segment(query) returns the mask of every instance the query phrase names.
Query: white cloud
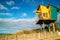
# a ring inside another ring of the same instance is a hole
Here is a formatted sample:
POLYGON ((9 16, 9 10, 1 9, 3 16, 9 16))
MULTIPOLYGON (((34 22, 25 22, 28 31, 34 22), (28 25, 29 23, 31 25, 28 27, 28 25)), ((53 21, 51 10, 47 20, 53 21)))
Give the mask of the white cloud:
MULTIPOLYGON (((40 25, 38 25, 36 23, 38 21, 37 18, 33 18, 33 19, 2 19, 2 18, 0 18, 0 31, 2 31, 2 33, 14 33, 22 30, 32 30, 32 29, 37 29, 37 28, 40 28, 40 25), (3 31, 2 30, 3 30, 3 31)), ((60 14, 58 15, 58 23, 60 21, 60 14)), ((1 32, 0 32, 1 33, 1 32)))
POLYGON ((0 13, 0 15, 7 16, 12 16, 12 14, 10 13, 0 13))
POLYGON ((13 7, 10 9, 21 9, 18 7, 13 7))
POLYGON ((58 23, 60 23, 60 14, 58 14, 58 18, 57 19, 58 23))
POLYGON ((12 6, 10 5, 14 5, 14 1, 6 1, 6 4, 12 6))
MULTIPOLYGON (((13 19, 1 19, 0 17, 0 27, 1 25, 0 30, 1 31, 3 30, 7 32, 13 33, 18 31, 25 30, 30 30, 35 29, 41 27, 38 25, 36 25, 36 19, 15 19, 17 20, 13 19), (9 31, 7 31, 7 30, 8 30, 9 31), (12 31, 12 30, 13 30, 14 31, 12 31), (11 32, 10 32, 10 31, 11 31, 11 32)), ((4 33, 4 32, 3 31, 3 33, 4 33)), ((1 32, 0 32, 0 33, 1 33, 1 32)))
POLYGON ((27 13, 23 13, 22 16, 27 16, 27 13))
POLYGON ((36 10, 33 10, 33 13, 36 13, 36 10))
POLYGON ((3 9, 8 10, 8 8, 1 4, 0 5, 0 9, 3 9))
POLYGON ((6 18, 0 18, 0 21, 4 21, 2 20, 7 21, 12 21, 10 22, 14 21, 12 22, 24 21, 37 21, 37 18, 25 19, 20 19, 8 18, 10 19, 6 18))

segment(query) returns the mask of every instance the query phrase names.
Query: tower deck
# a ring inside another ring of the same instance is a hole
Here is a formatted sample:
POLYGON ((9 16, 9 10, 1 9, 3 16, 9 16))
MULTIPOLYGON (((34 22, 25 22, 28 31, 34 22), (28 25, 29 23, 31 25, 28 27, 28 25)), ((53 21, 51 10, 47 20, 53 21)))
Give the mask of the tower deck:
POLYGON ((46 24, 49 24, 55 22, 57 20, 40 20, 35 24, 44 24, 42 23, 46 24))

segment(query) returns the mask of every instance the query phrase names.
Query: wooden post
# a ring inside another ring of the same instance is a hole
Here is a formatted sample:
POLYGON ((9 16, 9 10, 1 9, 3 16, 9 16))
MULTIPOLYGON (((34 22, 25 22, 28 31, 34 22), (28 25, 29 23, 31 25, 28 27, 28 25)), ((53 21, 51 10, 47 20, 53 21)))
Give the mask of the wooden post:
POLYGON ((53 32, 55 32, 55 27, 54 23, 52 23, 53 25, 53 32))
POLYGON ((41 33, 42 31, 42 23, 41 25, 41 33))
POLYGON ((17 38, 17 34, 15 34, 16 36, 16 40, 19 40, 17 38))
POLYGON ((42 23, 41 25, 41 29, 40 32, 41 30, 40 34, 40 38, 41 38, 42 28, 42 23))
POLYGON ((44 23, 44 21, 42 27, 43 27, 43 31, 44 39, 46 37, 46 33, 44 27, 45 27, 44 23))
POLYGON ((7 35, 7 40, 8 40, 8 36, 9 37, 7 33, 6 37, 7 35))
POLYGON ((56 21, 54 22, 55 26, 55 31, 57 31, 58 25, 57 27, 57 22, 56 21))
POLYGON ((48 28, 50 33, 50 26, 48 28))
POLYGON ((42 29, 44 33, 44 21, 42 25, 43 29, 42 29))

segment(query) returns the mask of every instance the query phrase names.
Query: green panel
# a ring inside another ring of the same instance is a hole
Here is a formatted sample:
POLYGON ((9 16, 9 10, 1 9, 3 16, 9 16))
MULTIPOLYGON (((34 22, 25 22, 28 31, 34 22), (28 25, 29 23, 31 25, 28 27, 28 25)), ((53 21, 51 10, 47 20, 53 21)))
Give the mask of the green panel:
POLYGON ((57 20, 57 10, 54 6, 50 6, 51 11, 50 9, 51 13, 51 20, 57 20))

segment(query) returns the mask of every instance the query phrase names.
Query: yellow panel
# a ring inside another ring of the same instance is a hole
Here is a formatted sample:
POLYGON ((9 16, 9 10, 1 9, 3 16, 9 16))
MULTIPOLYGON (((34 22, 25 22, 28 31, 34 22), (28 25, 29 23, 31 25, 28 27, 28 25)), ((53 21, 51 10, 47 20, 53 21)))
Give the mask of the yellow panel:
POLYGON ((48 8, 45 6, 40 6, 41 11, 40 9, 42 15, 42 19, 45 20, 50 19, 50 8, 48 8))

